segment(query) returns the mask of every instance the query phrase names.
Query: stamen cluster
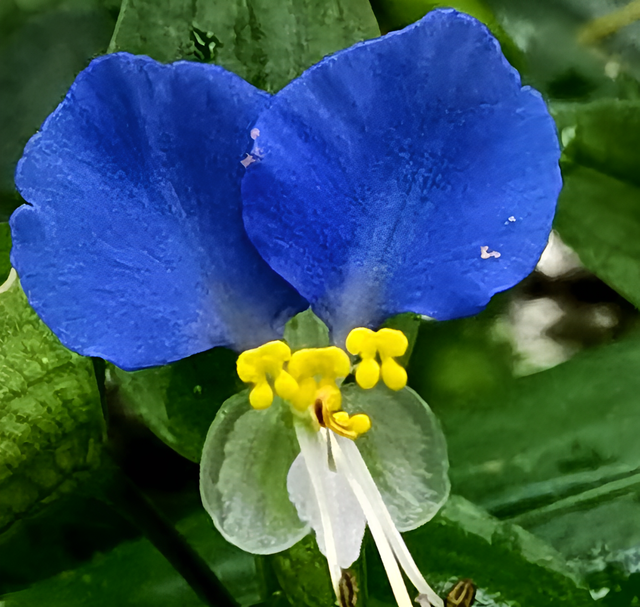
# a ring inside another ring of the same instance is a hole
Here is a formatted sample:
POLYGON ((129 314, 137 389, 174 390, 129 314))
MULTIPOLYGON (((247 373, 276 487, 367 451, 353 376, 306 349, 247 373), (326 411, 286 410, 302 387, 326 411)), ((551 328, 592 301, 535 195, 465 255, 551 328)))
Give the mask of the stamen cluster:
MULTIPOLYGON (((253 384, 250 394, 250 403, 254 409, 268 409, 276 395, 290 403, 294 410, 300 413, 310 411, 320 427, 327 427, 342 436, 354 439, 371 428, 370 418, 362 413, 351 415, 341 409, 342 404, 341 383, 352 371, 351 360, 345 351, 335 346, 302 349, 292 353, 288 345, 281 341, 271 341, 257 348, 245 351, 239 357, 237 363, 238 375, 242 381, 253 384)), ((355 380, 362 389, 374 388, 381 376, 385 384, 393 390, 401 390, 406 384, 406 371, 394 358, 404 355, 408 345, 407 338, 401 331, 385 328, 376 332, 366 328, 356 328, 347 336, 346 347, 352 354, 359 355, 361 360, 355 367, 355 380)))

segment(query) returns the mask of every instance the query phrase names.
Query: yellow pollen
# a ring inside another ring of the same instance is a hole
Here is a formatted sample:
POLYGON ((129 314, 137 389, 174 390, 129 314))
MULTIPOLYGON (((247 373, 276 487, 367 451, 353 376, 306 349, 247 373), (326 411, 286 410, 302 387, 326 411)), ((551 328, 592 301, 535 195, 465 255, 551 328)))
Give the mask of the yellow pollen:
POLYGON ((405 335, 399 330, 384 328, 376 332, 366 328, 361 327, 352 330, 347 337, 346 344, 347 349, 351 354, 360 356, 361 360, 357 367, 355 375, 356 381, 361 388, 366 389, 373 388, 378 382, 381 376, 385 384, 392 390, 400 390, 406 386, 407 376, 405 369, 394 359, 405 354, 408 346, 408 341, 405 335), (376 354, 379 358, 380 362, 376 359, 376 354))
MULTIPOLYGON (((330 429, 337 434, 354 440, 371 428, 370 418, 362 413, 351 415, 342 410, 342 396, 338 381, 343 379, 352 371, 348 354, 336 346, 303 349, 293 353, 283 341, 273 341, 257 348, 243 352, 238 358, 237 368, 240 379, 253 385, 249 398, 251 406, 256 409, 265 409, 272 405, 275 394, 286 400, 299 412, 313 412, 320 426, 330 429)), ((366 351, 368 355, 359 366, 360 374, 367 373, 367 364, 370 368, 368 373, 375 376, 375 381, 366 383, 371 387, 377 382, 381 374, 386 383, 398 384, 398 370, 405 372, 387 353, 394 356, 398 348, 393 349, 389 345, 394 336, 384 338, 384 333, 379 344, 375 342, 375 347, 366 351), (376 352, 382 357, 382 369, 375 360, 376 352)))
POLYGON ((340 409, 341 395, 335 380, 348 376, 350 369, 350 361, 348 355, 338 347, 332 347, 302 349, 292 354, 288 367, 288 371, 292 378, 298 383, 299 389, 289 400, 298 411, 305 411, 319 398, 327 401, 336 410, 340 409))
POLYGON ((329 429, 341 436, 354 440, 368 431, 371 427, 371 422, 369 417, 365 414, 360 413, 350 416, 346 411, 338 410, 332 410, 328 401, 321 398, 317 398, 314 407, 314 412, 317 420, 320 425, 329 429))
POLYGON ((298 392, 298 383, 284 368, 284 364, 291 359, 291 352, 289 346, 280 341, 271 341, 257 348, 245 351, 239 357, 237 361, 237 372, 242 381, 254 384, 250 394, 250 404, 256 409, 266 409, 273 403, 274 391, 271 386, 269 380, 273 381, 276 395, 289 400, 298 392))

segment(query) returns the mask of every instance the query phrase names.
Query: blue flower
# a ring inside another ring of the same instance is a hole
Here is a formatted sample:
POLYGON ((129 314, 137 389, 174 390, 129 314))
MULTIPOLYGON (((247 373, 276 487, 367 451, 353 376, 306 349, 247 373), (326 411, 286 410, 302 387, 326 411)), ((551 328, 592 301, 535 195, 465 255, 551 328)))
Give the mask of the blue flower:
MULTIPOLYGON (((166 66, 124 53, 100 57, 81 73, 61 104, 27 145, 15 181, 27 203, 12 215, 13 261, 32 306, 66 346, 85 355, 100 356, 127 370, 168 363, 216 346, 251 349, 240 374, 255 387, 230 399, 212 426, 203 457, 203 499, 215 522, 228 539, 253 552, 270 553, 292 544, 313 527, 329 562, 336 591, 340 570, 357 556, 366 518, 392 570, 395 557, 417 587, 434 605, 440 602, 418 573, 396 529, 410 529, 428 520, 447 497, 446 453, 439 429, 425 403, 404 386, 405 376, 372 332, 349 333, 356 327, 377 327, 389 316, 408 311, 443 320, 480 312, 494 294, 516 284, 533 269, 547 241, 561 183, 556 129, 539 93, 522 84, 489 31, 472 17, 440 9, 400 32, 357 45, 322 60, 272 98, 218 66, 181 62, 166 66), (324 367, 325 350, 312 353, 316 371, 302 372, 292 353, 277 345, 287 319, 309 306, 330 328, 334 343, 362 356, 355 383, 340 389, 352 362, 324 367), (368 415, 372 426, 355 447, 347 425, 365 432, 368 415), (276 359, 255 348, 266 342, 278 355, 276 359), (260 449, 247 450, 248 443, 270 450, 267 464, 260 449), (330 448, 336 469, 326 464, 330 448), (380 376, 388 386, 373 389, 380 376), (397 472, 412 478, 410 488, 397 472), (355 526, 334 530, 347 520, 355 526), (366 408, 367 415, 348 417, 366 408), (253 474, 253 485, 241 475, 253 474)), ((408 601, 397 563, 390 575, 399 604, 408 601)))
POLYGON ((410 311, 443 320, 478 313, 494 293, 513 286, 532 270, 545 245, 561 183, 555 127, 538 92, 522 85, 487 29, 471 18, 452 11, 435 11, 403 31, 357 45, 321 61, 272 98, 218 66, 179 62, 165 67, 145 57, 118 54, 97 58, 77 79, 65 99, 28 144, 17 171, 16 184, 28 204, 17 210, 11 220, 14 245, 12 259, 31 304, 66 346, 83 354, 103 357, 126 369, 164 364, 222 344, 243 350, 279 336, 286 320, 307 305, 300 293, 341 341, 354 326, 374 326, 393 314, 410 311), (253 151, 241 165, 254 137, 253 151))

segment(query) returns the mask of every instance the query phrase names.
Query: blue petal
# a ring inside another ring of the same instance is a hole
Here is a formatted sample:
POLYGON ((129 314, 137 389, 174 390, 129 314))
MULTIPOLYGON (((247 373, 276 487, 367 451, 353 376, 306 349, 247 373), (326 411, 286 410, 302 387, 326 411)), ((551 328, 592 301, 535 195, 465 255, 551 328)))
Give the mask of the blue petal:
POLYGON ((242 221, 240 190, 243 154, 250 146, 250 127, 270 98, 238 77, 216 66, 183 62, 165 66, 145 57, 117 54, 96 59, 78 77, 65 99, 28 144, 16 174, 17 187, 31 206, 22 206, 12 217, 13 248, 12 259, 32 306, 67 347, 86 355, 101 356, 126 369, 164 364, 222 344, 244 349, 280 336, 285 320, 305 306, 298 293, 267 266, 248 239, 242 221))
POLYGON ((270 265, 300 291, 340 341, 352 326, 378 324, 388 316, 407 311, 447 320, 481 311, 492 295, 517 283, 533 269, 547 241, 561 180, 558 164, 559 148, 554 124, 539 93, 521 85, 517 72, 507 63, 491 33, 475 19, 452 10, 438 10, 400 32, 357 45, 322 61, 278 93, 256 124, 259 134, 252 153, 255 159, 243 181, 244 218, 249 236, 270 265))

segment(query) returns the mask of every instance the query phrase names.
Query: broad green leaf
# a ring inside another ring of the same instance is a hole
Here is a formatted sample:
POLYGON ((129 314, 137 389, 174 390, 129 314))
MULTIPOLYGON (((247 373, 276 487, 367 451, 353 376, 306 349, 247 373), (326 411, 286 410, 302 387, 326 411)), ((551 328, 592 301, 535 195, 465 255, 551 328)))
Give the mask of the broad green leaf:
MULTIPOLYGON (((139 539, 124 542, 104 554, 97 554, 87 563, 75 569, 36 583, 31 588, 3 596, 3 607, 27 607, 33 606, 62 607, 112 607, 116 605, 128 605, 144 607, 200 607, 204 605, 182 578, 147 539, 139 539)), ((257 560, 254 556, 245 553, 230 545, 213 529, 209 517, 201 509, 182 519, 177 526, 180 532, 202 556, 224 582, 240 605, 252 605, 264 598, 264 590, 261 586, 257 560)))
POLYGON ((67 350, 43 324, 28 304, 14 272, 0 288, 0 530, 35 508, 70 490, 78 479, 82 478, 99 463, 104 426, 100 399, 91 361, 67 350))
POLYGON ((216 348, 165 366, 131 372, 126 372, 109 364, 107 375, 108 398, 117 400, 126 408, 138 415, 155 434, 180 454, 195 462, 199 462, 205 437, 218 409, 225 400, 244 387, 238 378, 235 367, 236 355, 228 349, 216 348))
POLYGON ((326 55, 347 47, 361 40, 375 37, 380 34, 371 8, 367 0, 250 0, 246 1, 226 0, 124 0, 109 52, 123 50, 138 54, 146 54, 160 61, 169 62, 183 58, 216 63, 238 74, 259 88, 275 92, 326 55))
POLYGON ((501 516, 512 516, 553 503, 558 500, 633 474, 640 466, 640 442, 636 439, 640 418, 637 396, 640 391, 640 338, 633 336, 624 341, 580 353, 570 360, 551 369, 514 381, 503 394, 479 398, 475 404, 451 407, 444 403, 431 404, 443 424, 448 443, 453 489, 501 516))
MULTIPOLYGON (((50 591, 61 604, 68 598, 70 605, 94 604, 89 600, 92 596, 99 605, 131 604, 127 600, 119 601, 129 593, 132 597, 132 604, 151 605, 158 599, 161 605, 182 604, 180 600, 198 605, 187 585, 148 541, 140 539, 139 521, 148 531, 146 507, 139 506, 147 501, 130 488, 130 482, 121 474, 116 474, 107 461, 86 483, 51 506, 21 520, 0 536, 0 596, 13 591, 26 604, 50 591), (92 492, 100 495, 115 507, 93 497, 92 492), (166 598, 161 597, 165 587, 173 588, 166 598), (106 594, 100 603, 96 597, 102 591, 106 594), (17 592, 32 587, 33 592, 17 592)), ((267 597, 261 558, 242 551, 226 542, 214 528, 209 517, 203 509, 197 489, 197 466, 185 465, 181 470, 188 473, 179 492, 152 492, 154 504, 169 525, 173 524, 184 539, 212 569, 240 605, 253 605, 267 597)), ((162 536, 162 527, 154 526, 153 534, 162 536)), ((176 471, 168 471, 175 481, 176 471)))
POLYGON ((611 100, 576 107, 562 108, 556 114, 566 145, 563 165, 564 187, 560 197, 555 226, 565 242, 577 252, 584 265, 635 305, 640 306, 640 241, 637 236, 640 230, 640 108, 639 102, 626 102, 611 100))
POLYGON ((9 10, 7 15, 0 18, 2 32, 0 46, 0 220, 5 220, 22 201, 15 189, 13 180, 16 164, 28 139, 34 135, 44 120, 59 104, 78 72, 87 65, 92 57, 106 49, 115 23, 111 12, 95 0, 82 0, 61 3, 48 0, 34 3, 23 2, 9 10))
POLYGON ((554 225, 565 243, 574 249, 585 266, 636 306, 640 306, 640 222, 640 187, 613 177, 594 169, 578 165, 565 166, 563 188, 554 225))
POLYGON ((596 596, 605 596, 604 604, 625 607, 632 605, 640 599, 640 587, 637 582, 637 565, 640 560, 640 529, 634 522, 640 520, 640 479, 624 479, 624 493, 620 493, 622 482, 612 482, 560 501, 552 506, 532 511, 516 519, 528 529, 551 544, 564 554, 573 568, 583 576, 596 596))
POLYGON ((139 534, 114 510, 96 499, 86 497, 78 491, 72 491, 46 507, 20 519, 0 535, 0 596, 30 587, 43 580, 82 566, 95 555, 110 551, 120 542, 136 538, 139 534))
POLYGON ((28 589, 3 596, 4 607, 77 607, 89 605, 93 607, 112 607, 116 605, 127 605, 145 607, 201 607, 205 605, 174 569, 146 539, 124 543, 105 555, 98 556, 89 563, 73 571, 69 571, 39 583, 28 589))
POLYGON ((553 106, 553 114, 562 129, 565 159, 584 166, 589 167, 611 176, 640 186, 640 175, 637 170, 640 163, 640 102, 609 99, 586 104, 565 104, 553 106))
MULTIPOLYGON (((595 604, 587 590, 579 586, 560 556, 545 543, 517 526, 497 521, 469 502, 457 496, 452 496, 446 505, 430 523, 405 535, 406 542, 417 564, 429 582, 444 596, 453 584, 460 578, 471 578, 479 587, 478 604, 494 607, 510 605, 555 607, 561 605, 586 606, 595 604)), ((372 543, 369 543, 367 553, 369 593, 386 604, 394 604, 382 567, 372 543)))
POLYGON ((308 527, 300 520, 287 492, 287 476, 294 460, 300 451, 295 434, 289 405, 276 396, 271 406, 263 410, 254 410, 249 403, 249 389, 226 400, 210 428, 203 450, 200 473, 200 488, 204 506, 226 539, 248 551, 259 554, 272 554, 290 547, 309 532, 308 527))
POLYGON ((475 410, 481 402, 489 402, 505 390, 512 380, 514 355, 510 342, 498 331, 499 323, 507 311, 511 293, 503 293, 494 297, 488 307, 480 314, 472 317, 442 322, 422 322, 408 370, 410 384, 435 410, 440 406, 472 406, 475 410))

